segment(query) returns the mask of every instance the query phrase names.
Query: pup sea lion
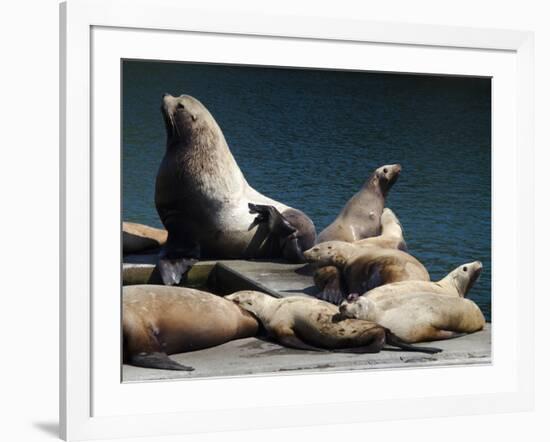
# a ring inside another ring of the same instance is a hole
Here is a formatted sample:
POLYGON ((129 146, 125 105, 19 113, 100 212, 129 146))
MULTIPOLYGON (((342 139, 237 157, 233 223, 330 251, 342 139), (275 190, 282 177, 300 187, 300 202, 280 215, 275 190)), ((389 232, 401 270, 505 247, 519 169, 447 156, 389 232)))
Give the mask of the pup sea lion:
POLYGON ((391 331, 372 322, 354 319, 340 319, 338 308, 331 304, 313 298, 298 296, 278 299, 260 292, 252 291, 242 291, 226 296, 226 299, 231 300, 258 318, 269 335, 283 345, 294 348, 313 351, 326 350, 344 350, 348 352, 367 353, 375 353, 380 351, 386 344, 407 350, 434 353, 442 350, 429 347, 417 347, 408 345, 394 335, 391 331))
POLYGON ((393 333, 406 342, 412 343, 446 339, 457 337, 467 333, 471 333, 484 329, 485 319, 479 307, 471 300, 459 297, 447 296, 431 293, 421 293, 410 293, 388 294, 382 297, 372 298, 368 295, 364 296, 351 295, 340 305, 340 312, 344 317, 362 319, 376 322, 383 326, 391 329, 393 333))
POLYGON ((483 267, 481 261, 474 261, 457 267, 442 279, 436 282, 428 281, 409 281, 397 282, 377 287, 369 291, 363 295, 375 300, 380 299, 388 295, 393 295, 407 293, 430 293, 449 296, 460 297, 465 297, 479 277, 483 267))
POLYGON ((156 228, 141 224, 129 222, 123 222, 122 230, 123 234, 123 254, 139 253, 156 249, 162 246, 166 241, 168 234, 166 230, 156 228))
MULTIPOLYGON (((344 289, 339 291, 333 289, 328 296, 326 289, 318 296, 326 296, 328 301, 337 304, 343 301, 346 293, 363 293, 376 287, 395 282, 415 280, 430 281, 429 274, 425 267, 413 256, 400 250, 384 248, 376 246, 361 247, 354 244, 338 241, 328 241, 315 246, 304 253, 306 260, 321 266, 334 266, 340 271, 344 289)), ((319 275, 315 280, 319 281, 319 275)))
MULTIPOLYGON (((376 236, 352 242, 356 246, 361 247, 376 246, 384 248, 401 250, 407 253, 407 247, 404 238, 401 224, 393 211, 388 208, 384 208, 381 217, 381 234, 376 236)), ((317 269, 314 274, 314 281, 320 292, 317 297, 324 300, 337 303, 342 300, 346 291, 345 284, 340 271, 336 266, 325 266, 317 269)))
POLYGON ((230 151, 220 128, 208 110, 196 99, 187 95, 176 97, 164 94, 161 109, 165 121, 167 136, 166 151, 156 178, 155 204, 159 215, 168 232, 168 238, 159 258, 159 269, 163 282, 168 285, 179 284, 192 263, 199 258, 282 258, 294 262, 303 262, 303 251, 314 245, 316 234, 314 224, 303 212, 264 196, 249 185, 230 151))
POLYGON ((252 315, 235 304, 213 294, 188 288, 147 285, 123 286, 123 310, 122 319, 123 341, 123 363, 144 367, 177 370, 193 370, 193 368, 182 365, 169 358, 169 354, 179 353, 211 347, 236 339, 255 336, 258 330, 259 323, 252 315))
POLYGON ((381 229, 380 219, 385 203, 386 196, 393 185, 397 180, 401 171, 401 165, 395 164, 382 166, 375 170, 359 192, 354 195, 346 204, 335 220, 318 235, 317 243, 334 240, 351 242, 378 235, 381 229))

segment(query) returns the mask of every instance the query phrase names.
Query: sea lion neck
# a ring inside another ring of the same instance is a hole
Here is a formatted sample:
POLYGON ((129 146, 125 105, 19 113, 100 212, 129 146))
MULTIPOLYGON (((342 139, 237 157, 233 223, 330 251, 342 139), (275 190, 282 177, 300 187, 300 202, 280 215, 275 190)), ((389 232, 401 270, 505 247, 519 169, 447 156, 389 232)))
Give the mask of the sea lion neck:
POLYGON ((280 307, 281 304, 278 299, 274 298, 269 295, 263 295, 255 304, 255 306, 253 314, 263 323, 271 318, 276 310, 280 307))
POLYGON ((457 286, 454 275, 455 271, 454 270, 436 283, 442 287, 450 289, 460 295, 461 293, 460 287, 457 286))
POLYGON ((376 175, 376 173, 373 173, 365 183, 363 187, 364 190, 367 190, 375 194, 380 196, 385 197, 385 196, 387 192, 384 192, 381 187, 379 178, 376 175))

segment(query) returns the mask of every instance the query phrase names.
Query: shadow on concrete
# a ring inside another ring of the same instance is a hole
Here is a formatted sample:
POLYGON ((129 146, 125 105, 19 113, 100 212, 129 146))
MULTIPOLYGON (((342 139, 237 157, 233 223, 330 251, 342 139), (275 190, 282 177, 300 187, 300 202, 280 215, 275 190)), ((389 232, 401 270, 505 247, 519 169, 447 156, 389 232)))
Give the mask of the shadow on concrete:
MULTIPOLYGON (((311 285, 313 286, 306 287, 300 290, 301 293, 308 295, 314 297, 319 293, 319 289, 314 285, 311 285)), ((287 293, 297 295, 301 294, 297 293, 295 289, 290 289, 288 290, 279 290, 279 292, 283 293, 287 293)))

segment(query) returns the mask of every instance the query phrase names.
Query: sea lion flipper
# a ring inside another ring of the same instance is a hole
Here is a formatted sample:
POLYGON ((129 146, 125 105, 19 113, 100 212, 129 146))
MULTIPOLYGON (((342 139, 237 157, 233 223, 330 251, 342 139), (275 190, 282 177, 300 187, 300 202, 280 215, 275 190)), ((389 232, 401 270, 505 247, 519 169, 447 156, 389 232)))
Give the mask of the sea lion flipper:
POLYGON ((200 245, 195 241, 189 239, 191 235, 176 231, 170 231, 167 241, 160 251, 156 267, 148 283, 151 284, 162 284, 170 286, 181 285, 185 280, 187 274, 191 268, 198 260, 200 256, 200 245))
POLYGON ((327 266, 317 269, 314 275, 314 282, 321 291, 315 295, 317 298, 337 305, 344 301, 345 297, 342 278, 339 269, 333 266, 327 266))
POLYGON ((191 268, 197 261, 196 259, 188 258, 170 259, 161 257, 158 261, 157 266, 160 276, 164 285, 172 286, 175 285, 179 285, 183 283, 187 274, 191 268))
POLYGON ((183 365, 169 358, 166 353, 158 352, 153 352, 151 353, 140 353, 131 357, 128 362, 131 365, 147 368, 151 368, 171 370, 188 371, 194 371, 193 367, 183 365))
POLYGON ((345 297, 342 291, 338 280, 334 280, 327 284, 323 290, 315 296, 319 299, 329 302, 333 304, 338 305, 344 301, 345 297))
POLYGON ((278 335, 277 339, 280 344, 287 347, 303 350, 321 352, 327 351, 326 350, 318 347, 312 346, 303 341, 294 334, 290 334, 278 335))
POLYGON ((298 230, 291 225, 288 221, 274 206, 249 203, 248 205, 250 213, 256 213, 257 215, 253 223, 253 225, 265 222, 268 224, 270 232, 279 236, 287 236, 292 234, 298 230))
POLYGON ((405 350, 409 351, 426 353, 433 354, 437 353, 442 352, 442 349, 434 347, 427 347, 412 345, 404 341, 396 335, 391 332, 390 330, 386 329, 386 344, 392 346, 405 350))

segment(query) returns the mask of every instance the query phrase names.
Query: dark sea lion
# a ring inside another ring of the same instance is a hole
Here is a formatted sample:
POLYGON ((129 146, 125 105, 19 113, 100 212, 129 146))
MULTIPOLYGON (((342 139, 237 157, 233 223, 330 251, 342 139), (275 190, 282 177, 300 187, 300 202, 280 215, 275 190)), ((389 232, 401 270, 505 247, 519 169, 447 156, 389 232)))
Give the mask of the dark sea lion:
POLYGON ((375 170, 359 192, 354 195, 346 204, 335 220, 318 235, 317 243, 335 240, 348 242, 352 242, 366 238, 379 235, 381 230, 380 218, 385 205, 386 196, 393 185, 397 180, 401 171, 401 165, 394 164, 382 166, 375 170))
POLYGON ((455 296, 443 296, 439 294, 419 292, 404 292, 402 293, 389 293, 377 297, 350 295, 347 300, 340 305, 340 313, 345 317, 373 321, 391 329, 393 333, 406 342, 411 343, 448 339, 475 332, 484 329, 485 319, 479 307, 471 300, 455 296))
POLYGON ((141 224, 130 222, 123 222, 122 230, 123 236, 123 254, 127 254, 140 253, 157 249, 165 244, 168 234, 166 230, 156 228, 141 224))
POLYGON ((123 286, 122 328, 123 336, 123 363, 144 367, 177 370, 193 370, 193 368, 182 365, 169 358, 169 354, 179 353, 202 349, 222 344, 231 340, 254 336, 258 333, 258 321, 248 312, 240 308, 235 304, 213 294, 189 288, 148 285, 123 286))
POLYGON ((157 211, 168 232, 168 240, 161 253, 158 267, 164 283, 168 285, 179 284, 195 259, 283 258, 292 262, 303 262, 303 251, 314 245, 316 234, 314 224, 304 213, 263 195, 249 185, 230 151, 220 128, 208 110, 196 99, 187 95, 176 97, 164 94, 161 108, 165 121, 167 136, 166 151, 157 175, 155 197, 157 211))
MULTIPOLYGON (((407 253, 407 247, 404 238, 401 224, 393 211, 388 208, 384 208, 381 217, 381 234, 376 236, 352 242, 356 247, 363 247, 376 246, 384 248, 401 250, 407 253)), ((338 303, 342 301, 347 291, 345 282, 339 269, 334 266, 324 266, 317 269, 314 274, 314 281, 320 292, 317 297, 329 302, 338 303)))
MULTIPOLYGON (((358 246, 354 244, 340 241, 330 241, 315 245, 303 254, 307 261, 320 267, 318 271, 323 272, 322 267, 327 266, 336 267, 341 275, 340 290, 334 289, 330 291, 324 290, 318 295, 324 299, 335 304, 342 302, 349 293, 362 293, 380 286, 400 281, 409 281, 413 280, 426 281, 430 280, 429 274, 425 267, 413 256, 401 250, 378 247, 374 245, 368 246, 358 246)), ((332 275, 324 275, 323 281, 326 285, 328 279, 336 273, 331 269, 332 275)), ((314 279, 318 282, 319 276, 314 279)))
POLYGON ((314 298, 300 296, 281 298, 275 298, 260 292, 252 291, 241 291, 225 297, 250 312, 259 319, 268 335, 284 346, 311 351, 330 350, 360 353, 377 353, 387 345, 394 346, 405 350, 432 353, 438 353, 440 349, 429 347, 418 347, 408 345, 398 338, 389 330, 373 322, 354 319, 342 319, 336 306, 314 298))

